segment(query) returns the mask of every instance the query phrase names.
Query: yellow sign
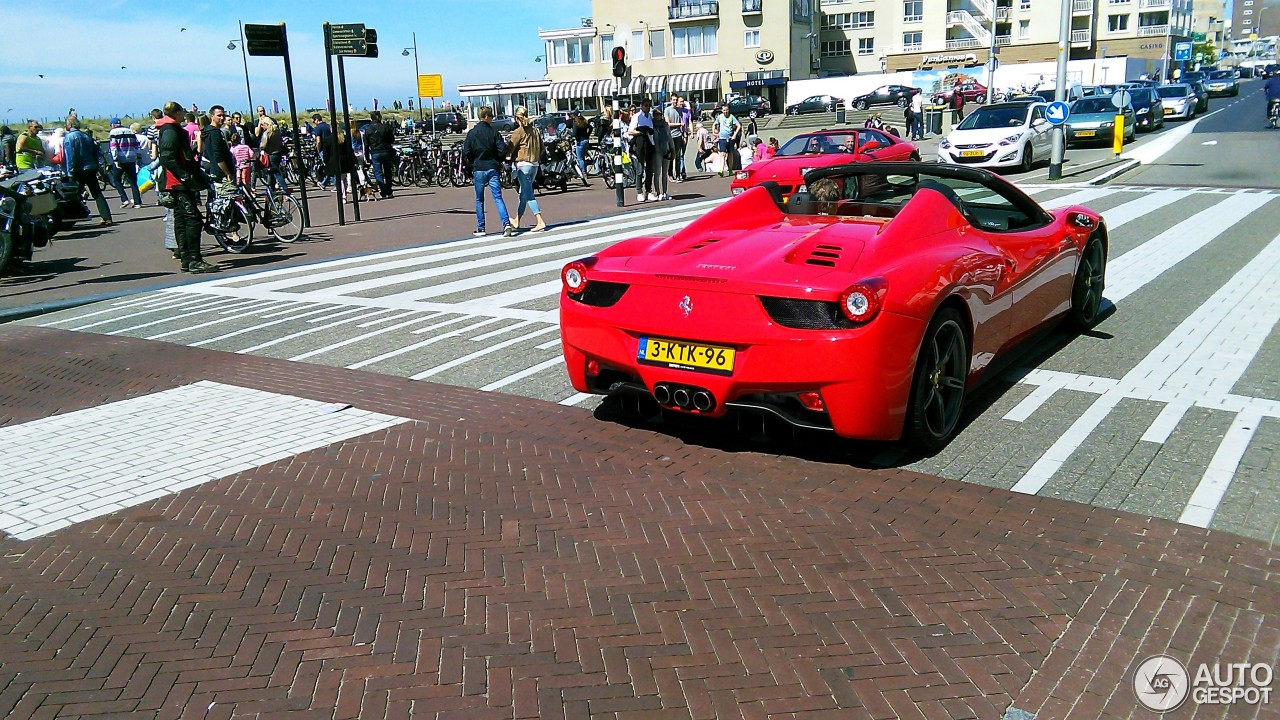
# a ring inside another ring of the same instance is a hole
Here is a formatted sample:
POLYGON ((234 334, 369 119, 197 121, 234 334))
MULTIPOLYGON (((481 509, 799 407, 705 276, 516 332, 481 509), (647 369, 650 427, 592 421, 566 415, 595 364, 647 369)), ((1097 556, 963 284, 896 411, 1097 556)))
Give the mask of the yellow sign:
POLYGON ((443 83, 441 74, 420 74, 418 77, 418 97, 436 98, 443 97, 443 83))

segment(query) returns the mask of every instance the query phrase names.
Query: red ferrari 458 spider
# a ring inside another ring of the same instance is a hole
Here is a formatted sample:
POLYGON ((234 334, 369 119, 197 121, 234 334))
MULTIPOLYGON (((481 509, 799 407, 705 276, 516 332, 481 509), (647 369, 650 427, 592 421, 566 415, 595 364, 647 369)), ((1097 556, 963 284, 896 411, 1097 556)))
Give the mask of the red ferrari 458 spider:
POLYGON ((780 147, 776 155, 771 159, 754 162, 734 174, 730 191, 735 195, 769 180, 778 184, 784 197, 789 197, 802 183, 802 176, 810 170, 857 162, 880 161, 920 161, 920 154, 915 144, 885 132, 871 128, 840 130, 828 130, 798 135, 780 147))
POLYGON ((928 451, 945 445, 957 430, 965 394, 1000 365, 1000 359, 1037 330, 1065 319, 1083 329, 1097 322, 1102 305, 1108 237, 1100 215, 1079 205, 1049 212, 1000 176, 975 168, 914 162, 849 164, 807 172, 804 186, 786 203, 777 184, 767 183, 729 200, 670 237, 635 237, 565 266, 560 311, 563 348, 571 382, 578 391, 601 394, 633 393, 651 397, 667 411, 714 417, 733 411, 768 414, 796 426, 830 430, 844 437, 891 441, 901 439, 928 451))

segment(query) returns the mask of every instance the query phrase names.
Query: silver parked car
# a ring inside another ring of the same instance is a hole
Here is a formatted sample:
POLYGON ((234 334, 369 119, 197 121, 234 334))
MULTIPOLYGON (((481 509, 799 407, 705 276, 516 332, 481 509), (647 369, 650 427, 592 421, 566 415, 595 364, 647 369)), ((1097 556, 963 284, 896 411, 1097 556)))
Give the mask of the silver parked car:
POLYGON ((1156 89, 1160 97, 1165 118, 1186 119, 1193 119, 1197 112, 1198 99, 1190 85, 1178 83, 1161 86, 1156 89))

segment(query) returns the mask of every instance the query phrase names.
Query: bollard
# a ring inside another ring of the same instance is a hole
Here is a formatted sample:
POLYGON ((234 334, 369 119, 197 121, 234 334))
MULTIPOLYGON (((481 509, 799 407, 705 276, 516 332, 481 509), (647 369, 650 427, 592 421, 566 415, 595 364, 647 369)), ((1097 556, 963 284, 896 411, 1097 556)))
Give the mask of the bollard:
POLYGON ((1113 150, 1116 156, 1121 154, 1123 150, 1124 140, 1124 125, 1125 117, 1122 113, 1115 116, 1113 132, 1113 150))

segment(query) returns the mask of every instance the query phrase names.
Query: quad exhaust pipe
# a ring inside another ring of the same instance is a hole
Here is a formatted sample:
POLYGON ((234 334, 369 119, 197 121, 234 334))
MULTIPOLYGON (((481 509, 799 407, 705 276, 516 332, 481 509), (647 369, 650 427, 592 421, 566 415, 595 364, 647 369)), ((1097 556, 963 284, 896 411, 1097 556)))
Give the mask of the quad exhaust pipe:
POLYGON ((716 406, 715 399, 709 391, 700 388, 660 383, 653 388, 653 397, 660 405, 668 407, 675 407, 685 410, 696 410, 700 412, 711 412, 716 406))

